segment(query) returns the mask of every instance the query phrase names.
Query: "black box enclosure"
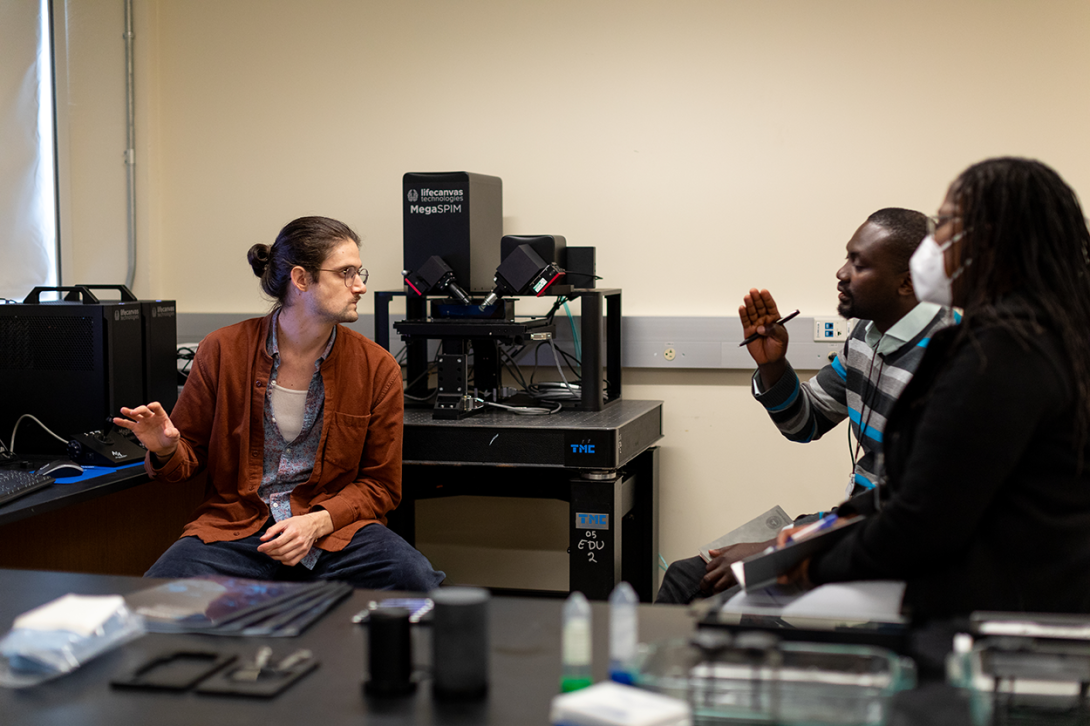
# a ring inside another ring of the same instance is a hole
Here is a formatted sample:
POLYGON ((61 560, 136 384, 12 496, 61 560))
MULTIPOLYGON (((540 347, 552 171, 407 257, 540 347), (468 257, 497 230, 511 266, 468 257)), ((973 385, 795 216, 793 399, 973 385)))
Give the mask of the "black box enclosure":
MULTIPOLYGON (((99 302, 91 304, 58 302, 54 303, 0 305, 0 378, 3 382, 4 403, 0 410, 0 435, 9 441, 15 421, 23 414, 32 414, 61 437, 103 428, 107 415, 117 415, 121 406, 133 406, 145 403, 144 344, 141 304, 137 302, 99 302)), ((16 443, 16 452, 47 453, 58 446, 37 424, 25 419, 20 425, 16 443)))
POLYGON ((431 256, 438 255, 453 269, 458 284, 469 293, 487 293, 492 290, 494 273, 500 261, 500 241, 503 235, 502 180, 497 177, 467 172, 442 172, 432 173, 414 172, 403 175, 403 203, 404 269, 409 272, 416 270, 431 256))

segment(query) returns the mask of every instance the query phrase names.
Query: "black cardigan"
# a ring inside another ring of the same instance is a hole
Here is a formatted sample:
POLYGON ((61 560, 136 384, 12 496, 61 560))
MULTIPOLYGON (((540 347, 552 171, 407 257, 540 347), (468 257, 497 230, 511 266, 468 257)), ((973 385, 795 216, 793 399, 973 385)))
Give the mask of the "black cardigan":
POLYGON ((968 338, 957 341, 958 326, 935 333, 921 365, 887 421, 884 446, 890 495, 882 510, 831 549, 813 558, 808 574, 814 583, 866 579, 897 579, 908 581, 905 603, 916 618, 946 617, 978 610, 1090 613, 1090 447, 1086 447, 1081 473, 1073 441, 1074 386, 1058 334, 1049 331, 1024 343, 1002 325, 975 327, 968 338))

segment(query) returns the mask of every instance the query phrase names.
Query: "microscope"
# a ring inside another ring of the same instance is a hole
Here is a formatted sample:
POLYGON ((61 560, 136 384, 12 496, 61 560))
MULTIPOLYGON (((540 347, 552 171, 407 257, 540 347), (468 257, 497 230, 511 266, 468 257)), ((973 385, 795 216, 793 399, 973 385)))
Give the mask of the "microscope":
POLYGON ((571 386, 563 407, 595 411, 620 398, 620 291, 595 289, 594 247, 568 247, 561 235, 502 235, 502 181, 497 177, 467 172, 407 173, 403 176, 404 291, 376 293, 375 340, 389 349, 389 301, 397 293, 406 297, 406 317, 392 325, 406 345, 406 408, 431 407, 434 419, 461 419, 481 412, 488 404, 517 403, 527 396, 503 384, 503 369, 517 365, 510 351, 539 342, 552 342, 557 334, 553 315, 564 301, 582 298, 581 328, 584 353, 578 367, 585 372, 581 385, 571 386), (515 299, 530 296, 556 300, 547 315, 515 319, 515 299), (603 342, 606 349, 606 375, 603 381, 603 342), (429 388, 431 374, 435 373, 435 389, 429 388), (603 306, 606 314, 603 336, 603 306))

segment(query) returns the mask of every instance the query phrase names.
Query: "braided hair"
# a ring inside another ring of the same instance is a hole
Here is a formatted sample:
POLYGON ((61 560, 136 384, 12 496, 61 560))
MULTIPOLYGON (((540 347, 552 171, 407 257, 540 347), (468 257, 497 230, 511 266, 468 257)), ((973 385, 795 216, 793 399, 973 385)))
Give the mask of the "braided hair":
POLYGON ((967 168, 951 186, 964 232, 961 260, 971 260, 954 284, 955 301, 965 309, 961 335, 969 335, 974 323, 1002 324, 1026 345, 1048 327, 1059 334, 1076 386, 1075 443, 1081 455, 1090 432, 1090 231, 1076 195, 1055 171, 1039 161, 1010 157, 985 160, 967 168), (1014 314, 998 309, 997 303, 1010 293, 1017 293, 1030 303, 1014 314))

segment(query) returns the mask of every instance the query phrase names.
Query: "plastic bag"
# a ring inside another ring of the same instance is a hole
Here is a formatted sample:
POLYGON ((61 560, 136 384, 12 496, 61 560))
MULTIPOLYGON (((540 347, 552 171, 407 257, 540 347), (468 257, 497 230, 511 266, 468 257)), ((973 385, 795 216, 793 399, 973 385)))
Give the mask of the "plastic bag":
POLYGON ((82 596, 69 594, 15 618, 11 631, 0 642, 0 685, 17 688, 35 685, 72 671, 101 654, 143 635, 146 631, 143 618, 129 610, 121 596, 82 596))

